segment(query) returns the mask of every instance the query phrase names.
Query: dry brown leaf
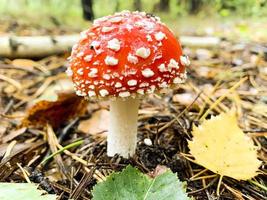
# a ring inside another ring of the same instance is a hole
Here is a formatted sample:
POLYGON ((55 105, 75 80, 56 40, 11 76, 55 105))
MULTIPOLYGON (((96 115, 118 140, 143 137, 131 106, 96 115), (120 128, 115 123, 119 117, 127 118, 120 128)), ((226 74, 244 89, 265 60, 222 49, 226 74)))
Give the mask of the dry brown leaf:
POLYGON ((82 132, 87 133, 94 135, 94 134, 101 133, 107 131, 107 129, 109 125, 109 113, 107 110, 101 109, 101 110, 94 112, 91 118, 90 119, 81 121, 78 127, 78 130, 82 132))
POLYGON ((193 136, 193 140, 189 142, 190 153, 194 156, 196 163, 203 166, 212 171, 222 176, 226 176, 231 177, 238 180, 247 180, 257 175, 257 171, 261 163, 257 158, 257 151, 254 145, 252 140, 248 136, 244 134, 242 130, 238 127, 237 120, 234 114, 230 113, 224 113, 205 121, 198 127, 194 127, 192 132, 193 136))
POLYGON ((27 126, 31 125, 37 127, 42 127, 46 125, 47 123, 51 125, 53 128, 57 128, 65 122, 75 117, 83 115, 85 113, 86 109, 87 102, 82 98, 77 96, 75 93, 71 92, 63 92, 65 93, 60 93, 59 92, 57 101, 52 102, 44 100, 37 103, 27 111, 27 115, 26 116, 22 121, 22 126, 27 126))

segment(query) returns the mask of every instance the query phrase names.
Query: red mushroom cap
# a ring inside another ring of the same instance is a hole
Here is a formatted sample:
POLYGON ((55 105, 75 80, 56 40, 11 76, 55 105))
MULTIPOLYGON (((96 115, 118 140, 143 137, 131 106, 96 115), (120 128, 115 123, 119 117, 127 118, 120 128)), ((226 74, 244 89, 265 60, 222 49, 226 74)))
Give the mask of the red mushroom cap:
POLYGON ((92 28, 81 33, 81 38, 78 44, 74 45, 70 59, 70 66, 66 72, 72 77, 77 95, 86 96, 90 98, 100 97, 127 97, 152 93, 183 82, 186 77, 185 66, 190 64, 188 58, 182 54, 181 46, 171 31, 156 17, 147 14, 143 12, 133 12, 126 11, 110 16, 104 17, 94 21, 92 28))

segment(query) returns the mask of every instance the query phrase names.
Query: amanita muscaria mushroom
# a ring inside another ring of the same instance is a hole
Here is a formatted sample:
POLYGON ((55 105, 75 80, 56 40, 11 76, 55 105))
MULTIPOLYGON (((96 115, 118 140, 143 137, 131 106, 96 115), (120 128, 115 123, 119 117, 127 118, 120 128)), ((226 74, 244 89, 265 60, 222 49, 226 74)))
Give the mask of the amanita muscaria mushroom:
POLYGON ((139 99, 149 94, 156 92, 160 93, 168 88, 170 88, 177 84, 183 83, 186 78, 185 66, 190 65, 187 56, 183 56, 181 47, 174 35, 163 23, 161 23, 159 18, 142 12, 134 12, 124 11, 114 15, 103 17, 94 21, 93 27, 81 33, 81 38, 78 43, 74 45, 70 59, 70 66, 67 70, 67 74, 72 77, 77 95, 92 99, 110 99, 110 125, 108 130, 107 147, 107 153, 109 157, 118 154, 126 158, 135 154, 137 135, 137 119, 138 115, 139 99))

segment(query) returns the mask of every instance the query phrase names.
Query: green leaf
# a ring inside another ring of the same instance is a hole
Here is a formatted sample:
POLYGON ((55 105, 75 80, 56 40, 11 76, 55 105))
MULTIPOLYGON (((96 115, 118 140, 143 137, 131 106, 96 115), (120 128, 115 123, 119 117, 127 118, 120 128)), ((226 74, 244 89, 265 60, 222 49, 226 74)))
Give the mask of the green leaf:
POLYGON ((123 171, 118 173, 114 173, 109 176, 105 182, 98 183, 93 189, 92 193, 93 195, 93 200, 188 200, 190 199, 187 195, 185 191, 185 185, 181 182, 179 180, 176 175, 169 170, 153 179, 143 174, 135 168, 131 166, 127 166, 123 171))
POLYGON ((0 199, 3 200, 11 200, 9 199, 16 200, 56 200, 56 197, 58 196, 54 195, 46 194, 46 191, 37 189, 37 185, 30 183, 0 183, 0 199))

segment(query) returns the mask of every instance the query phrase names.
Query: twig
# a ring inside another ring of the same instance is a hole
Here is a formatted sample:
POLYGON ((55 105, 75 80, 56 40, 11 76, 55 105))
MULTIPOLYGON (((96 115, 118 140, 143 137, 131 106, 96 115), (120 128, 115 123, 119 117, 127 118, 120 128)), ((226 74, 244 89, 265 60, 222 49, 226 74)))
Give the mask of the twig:
POLYGON ((226 97, 237 88, 244 82, 249 78, 246 77, 244 78, 239 81, 233 86, 229 89, 228 90, 228 91, 214 102, 211 106, 203 115, 200 119, 200 121, 206 118, 210 111, 213 109, 226 97))

